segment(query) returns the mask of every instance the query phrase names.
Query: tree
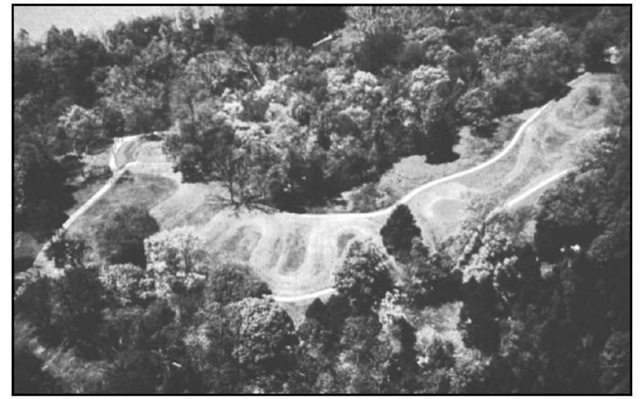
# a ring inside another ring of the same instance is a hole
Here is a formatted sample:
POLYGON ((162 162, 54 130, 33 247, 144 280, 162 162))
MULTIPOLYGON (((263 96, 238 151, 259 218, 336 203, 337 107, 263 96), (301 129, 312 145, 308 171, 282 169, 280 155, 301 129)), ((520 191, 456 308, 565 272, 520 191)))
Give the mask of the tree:
POLYGON ((49 259, 54 261, 54 266, 60 270, 66 266, 77 267, 82 267, 85 254, 89 248, 87 246, 83 239, 67 238, 65 232, 63 231, 52 238, 45 250, 45 254, 49 259))
POLYGON ((582 31, 580 41, 584 47, 585 70, 595 72, 606 72, 611 71, 612 65, 608 60, 606 50, 613 46, 623 47, 629 43, 629 38, 630 14, 625 7, 602 7, 597 16, 590 21, 582 31))
POLYGON ((60 341, 60 331, 52 325, 51 320, 53 301, 54 282, 52 278, 39 273, 22 282, 16 290, 14 297, 13 304, 15 312, 32 325, 40 339, 45 343, 51 345, 59 345, 60 341))
POLYGON ((101 116, 103 132, 106 137, 121 137, 125 135, 125 119, 123 114, 118 108, 107 106, 102 107, 102 112, 101 116))
POLYGON ((286 311, 276 304, 267 300, 254 298, 246 298, 241 301, 232 303, 226 306, 225 311, 229 319, 229 328, 234 337, 233 350, 233 356, 239 364, 254 375, 274 373, 278 370, 290 370, 292 366, 292 352, 297 340, 293 323, 286 311))
POLYGON ((71 141, 74 153, 78 156, 87 152, 92 143, 94 143, 96 139, 100 137, 101 129, 101 121, 94 111, 85 109, 77 105, 73 105, 67 109, 67 111, 58 118, 58 127, 62 129, 71 141))
POLYGON ((13 376, 12 381, 14 394, 32 395, 37 394, 49 394, 62 393, 61 381, 53 376, 49 371, 44 369, 44 362, 30 351, 27 346, 20 346, 16 348, 14 343, 13 364, 13 376))
POLYGON ((420 129, 425 132, 418 136, 417 145, 421 154, 427 154, 427 162, 435 164, 451 161, 455 156, 452 151, 456 133, 454 117, 456 95, 455 90, 457 82, 452 82, 447 70, 440 66, 435 67, 422 65, 410 72, 408 82, 410 98, 413 104, 412 115, 419 124, 420 129))
POLYGON ((401 274, 402 290, 407 296, 412 306, 418 309, 428 306, 437 306, 457 299, 461 296, 462 276, 460 271, 454 269, 455 264, 446 254, 445 247, 433 252, 418 239, 414 238, 413 246, 410 253, 400 266, 401 274))
POLYGON ((116 264, 131 263, 142 267, 146 267, 146 262, 144 244, 144 239, 159 231, 159 226, 157 222, 149 213, 146 209, 136 206, 124 206, 111 215, 105 215, 102 229, 97 232, 96 238, 99 254, 111 264, 116 264))
POLYGON ((404 38, 398 31, 388 28, 384 28, 378 31, 367 33, 355 56, 356 67, 360 70, 373 73, 378 75, 386 66, 395 66, 398 62, 404 46, 404 38))
POLYGON ((603 350, 600 355, 600 367, 602 371, 600 378, 600 384, 603 393, 630 393, 631 379, 630 371, 631 361, 630 355, 631 351, 630 342, 631 337, 629 333, 614 332, 607 340, 603 350))
POLYGON ((242 206, 251 207, 264 205, 271 179, 269 178, 277 165, 279 157, 277 149, 272 146, 265 135, 258 131, 255 136, 237 134, 230 121, 218 117, 207 120, 203 118, 195 124, 183 124, 180 138, 176 137, 165 146, 165 150, 176 162, 174 170, 182 172, 184 182, 202 182, 219 181, 227 191, 228 197, 219 196, 216 200, 225 204, 229 204, 237 208, 242 206))
POLYGON ((340 347, 342 351, 335 366, 336 370, 339 392, 351 394, 358 393, 382 393, 383 383, 385 379, 385 370, 387 366, 390 353, 389 348, 385 346, 378 337, 382 327, 376 315, 368 314, 367 315, 351 316, 346 319, 340 341, 340 347))
POLYGON ((393 211, 380 231, 383 243, 389 254, 401 258, 406 255, 411 251, 412 245, 414 238, 421 239, 421 230, 417 225, 409 207, 404 204, 399 204, 393 211))
POLYGON ((68 268, 62 277, 54 281, 52 294, 53 306, 51 316, 51 323, 61 334, 66 344, 77 348, 84 356, 96 356, 95 340, 102 321, 102 311, 107 305, 104 288, 99 278, 98 269, 93 267, 68 268))
POLYGON ((339 293, 346 296, 356 311, 362 313, 367 313, 378 306, 385 294, 393 289, 393 282, 389 269, 388 261, 385 255, 381 253, 378 247, 370 241, 363 242, 359 241, 354 241, 349 248, 343 263, 334 274, 334 286, 339 293))
POLYGON ((132 264, 118 264, 114 265, 106 265, 100 269, 100 279, 105 289, 114 300, 117 306, 126 307, 140 305, 144 305, 155 296, 153 283, 149 278, 147 272, 136 265, 132 264))
POLYGON ((142 393, 204 393, 199 378, 194 369, 189 358, 184 338, 187 326, 176 319, 175 314, 165 300, 157 299, 145 308, 121 309, 113 313, 114 318, 110 322, 109 340, 107 341, 115 355, 111 366, 105 376, 105 391, 111 393, 135 392, 142 393), (125 312, 131 309, 135 312, 125 312))
POLYGON ((416 387, 418 368, 416 344, 416 330, 404 317, 390 316, 383 323, 381 338, 390 350, 389 360, 386 365, 385 374, 385 381, 382 388, 384 392, 393 393, 413 393, 416 387))
POLYGON ((13 184, 15 194, 13 202, 17 230, 28 231, 40 239, 50 236, 52 231, 61 226, 66 218, 64 211, 74 203, 69 187, 65 184, 66 174, 60 163, 53 159, 42 144, 34 138, 18 140, 13 166, 14 177, 13 184))
POLYGON ((231 393, 240 392, 240 386, 246 378, 233 355, 233 349, 236 338, 230 329, 225 308, 217 302, 206 301, 196 315, 197 320, 189 329, 185 335, 184 340, 190 361, 201 377, 207 393, 231 393))
POLYGON ((256 298, 260 298, 271 293, 271 291, 266 283, 258 278, 252 270, 248 266, 237 264, 224 264, 215 267, 210 271, 206 282, 207 286, 205 293, 207 300, 220 303, 221 305, 225 305, 251 297, 256 298))
POLYGON ((456 107, 464 123, 468 124, 471 128, 471 133, 476 136, 487 137, 492 133, 491 131, 494 126, 493 119, 496 112, 494 108, 493 101, 491 93, 480 88, 475 88, 468 91, 462 96, 458 100, 456 107))
POLYGON ((134 56, 130 65, 122 66, 116 65, 110 69, 100 90, 103 95, 102 108, 110 108, 121 113, 124 119, 124 129, 127 134, 137 134, 157 130, 164 130, 169 126, 171 91, 172 82, 182 65, 185 53, 175 48, 166 35, 161 38, 156 37, 152 39, 140 53, 134 56))
POLYGON ((144 240, 144 247, 147 260, 147 269, 154 282, 156 296, 168 300, 175 312, 178 321, 186 314, 187 316, 194 312, 200 300, 200 296, 207 277, 207 262, 208 258, 201 239, 197 236, 191 228, 177 228, 173 230, 159 232, 144 240))
POLYGON ((494 352, 499 348, 500 342, 500 329, 498 321, 498 308, 499 300, 491 282, 488 278, 478 282, 474 279, 465 284, 465 297, 462 309, 460 315, 459 327, 462 331, 463 339, 466 345, 474 347, 480 350, 484 353, 490 354, 494 352))

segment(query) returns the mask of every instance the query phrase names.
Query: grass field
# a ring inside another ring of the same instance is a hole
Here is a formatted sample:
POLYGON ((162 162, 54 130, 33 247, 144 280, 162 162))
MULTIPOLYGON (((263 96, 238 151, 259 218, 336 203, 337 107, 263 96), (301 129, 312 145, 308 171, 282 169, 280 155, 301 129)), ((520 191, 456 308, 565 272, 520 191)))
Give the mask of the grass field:
POLYGON ((112 214, 120 208, 124 206, 135 205, 150 209, 176 191, 178 187, 175 181, 167 178, 150 175, 131 174, 129 175, 124 175, 105 196, 100 199, 73 223, 69 230, 69 235, 77 235, 81 237, 93 239, 95 231, 101 226, 104 217, 112 214))

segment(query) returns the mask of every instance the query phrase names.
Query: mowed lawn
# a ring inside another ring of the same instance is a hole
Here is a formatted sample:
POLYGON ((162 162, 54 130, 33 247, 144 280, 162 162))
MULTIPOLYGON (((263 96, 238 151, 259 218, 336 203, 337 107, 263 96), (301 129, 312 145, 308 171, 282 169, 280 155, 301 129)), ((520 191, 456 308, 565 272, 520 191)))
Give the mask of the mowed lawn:
POLYGON ((95 233, 101 226, 105 217, 111 215, 123 206, 139 206, 150 209, 174 193, 178 188, 178 183, 171 179, 158 176, 142 174, 125 174, 108 192, 73 223, 69 229, 69 234, 79 236, 93 243, 95 233))

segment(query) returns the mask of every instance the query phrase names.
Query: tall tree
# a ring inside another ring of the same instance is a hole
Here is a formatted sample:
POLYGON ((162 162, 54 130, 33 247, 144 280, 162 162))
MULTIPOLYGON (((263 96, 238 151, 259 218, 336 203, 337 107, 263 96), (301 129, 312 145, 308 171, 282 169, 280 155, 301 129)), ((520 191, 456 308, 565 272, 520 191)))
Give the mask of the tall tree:
POLYGON ((93 110, 88 110, 76 105, 67 108, 67 111, 58 118, 58 127, 62 129, 66 135, 71 141, 71 146, 75 154, 79 156, 87 152, 89 148, 100 136, 102 128, 100 119, 93 110))
MULTIPOLYGON (((229 319, 229 329, 234 338, 233 349, 233 356, 243 369, 253 378, 291 372, 293 365, 293 349, 297 343, 293 322, 285 310, 278 305, 263 299, 247 298, 241 301, 230 304, 224 309, 229 319)), ((286 376, 280 376, 279 385, 286 383, 286 376)))
POLYGON ((383 243, 389 254, 401 258, 406 255, 411 251, 413 240, 416 238, 421 239, 421 230, 417 225, 409 207, 404 204, 399 204, 393 211, 380 231, 383 243))
POLYGON ((343 263, 334 274, 334 286, 339 293, 347 297, 356 311, 362 313, 367 313, 376 308, 387 293, 393 289, 393 282, 390 272, 387 258, 373 242, 369 241, 364 242, 354 241, 349 248, 343 263))

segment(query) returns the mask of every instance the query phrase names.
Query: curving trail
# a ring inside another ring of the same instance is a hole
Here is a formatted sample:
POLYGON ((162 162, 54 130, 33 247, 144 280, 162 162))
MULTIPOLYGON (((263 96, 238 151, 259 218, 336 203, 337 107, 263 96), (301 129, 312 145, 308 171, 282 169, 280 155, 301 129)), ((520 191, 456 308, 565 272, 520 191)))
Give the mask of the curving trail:
POLYGON ((117 138, 114 140, 114 144, 110 153, 109 166, 113 174, 107 183, 102 187, 86 202, 71 215, 69 217, 62 225, 62 230, 67 230, 71 225, 76 220, 82 215, 106 193, 111 188, 126 169, 128 164, 119 169, 118 168, 116 162, 116 156, 121 146, 126 142, 135 140, 140 136, 129 136, 122 138, 117 138))
MULTIPOLYGON (((564 170, 548 178, 509 201, 504 205, 503 209, 507 209, 512 207, 544 187, 549 185, 575 169, 576 168, 569 168, 571 169, 564 170)), ((294 296, 288 296, 268 295, 264 297, 282 303, 292 303, 309 299, 313 299, 334 293, 337 291, 333 288, 327 288, 319 291, 306 294, 294 296)))
POLYGON ((374 217, 389 215, 397 205, 405 204, 412 199, 426 190, 440 184, 474 173, 491 165, 497 162, 507 155, 516 144, 528 126, 554 101, 550 101, 537 111, 526 121, 522 124, 510 142, 499 154, 483 163, 471 168, 436 180, 425 184, 414 189, 399 200, 394 204, 386 208, 380 210, 367 213, 345 213, 323 214, 302 214, 301 217, 308 218, 327 218, 374 217))
POLYGON ((558 173, 546 179, 535 186, 522 193, 516 197, 507 202, 504 206, 505 210, 512 207, 526 198, 537 191, 552 183, 571 172, 575 170, 575 168, 569 168, 558 173))
MULTIPOLYGON (((379 240, 377 232, 393 209, 400 204, 409 205, 426 237, 445 236, 458 226, 462 216, 451 210, 464 205, 471 196, 488 194, 513 184, 518 185, 518 178, 535 179, 554 173, 531 188, 523 187, 524 192, 512 191, 514 196, 501 207, 510 208, 572 171, 567 163, 565 139, 574 142, 571 135, 582 136, 587 122, 591 128, 593 118, 579 118, 557 114, 559 110, 566 112, 573 99, 549 102, 524 121, 506 146, 494 157, 476 166, 430 182, 413 189, 390 207, 366 213, 300 214, 277 212, 272 214, 243 211, 237 214, 229 211, 218 211, 193 225, 204 240, 214 258, 220 261, 228 260, 246 262, 268 283, 274 293, 270 298, 277 302, 290 303, 326 296, 334 292, 333 288, 327 286, 331 284, 333 270, 338 266, 351 240, 371 238, 379 240), (554 103, 559 104, 550 112, 545 112, 554 103), (544 113, 542 121, 532 124, 544 113), (525 170, 530 171, 528 177, 522 175, 525 170), (539 165, 543 165, 545 170, 538 170, 539 165)), ((114 180, 127 169, 138 173, 167 174, 163 169, 168 163, 133 159, 114 171, 114 180)), ((201 209, 206 205, 202 199, 177 197, 170 200, 172 209, 183 206, 179 201, 189 200, 189 214, 209 215, 201 209)), ((65 224, 66 228, 108 190, 114 182, 110 182, 69 218, 65 224)), ((599 79, 583 75, 569 84, 582 85, 573 97, 578 99, 590 84, 597 84, 599 79)), ((110 162, 113 171, 116 167, 115 158, 124 140, 134 140, 138 137, 128 137, 114 144, 110 162)), ((164 210, 157 212, 159 220, 175 218, 164 210)), ((162 157, 148 159, 162 161, 162 157)))

